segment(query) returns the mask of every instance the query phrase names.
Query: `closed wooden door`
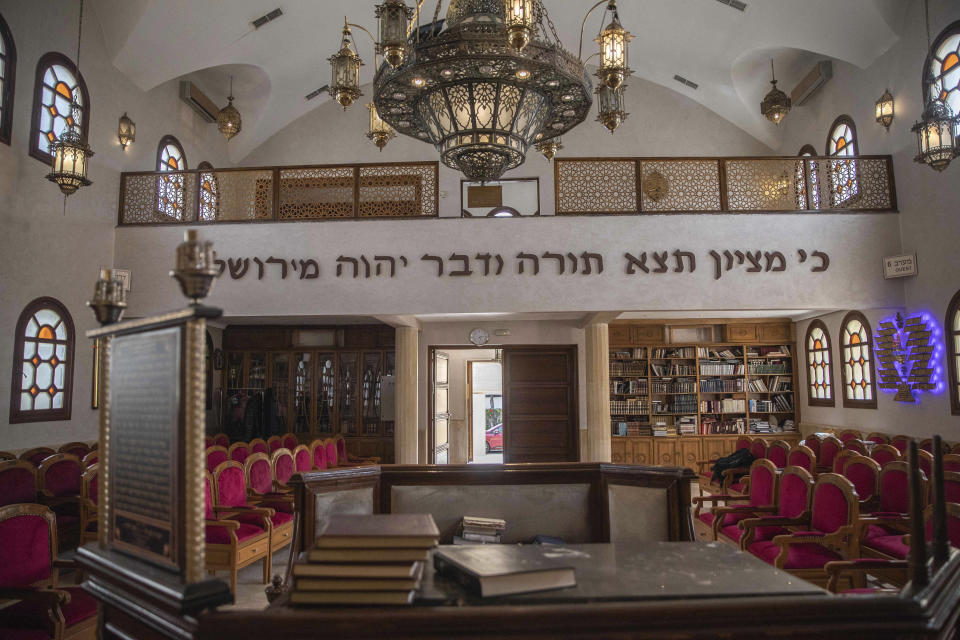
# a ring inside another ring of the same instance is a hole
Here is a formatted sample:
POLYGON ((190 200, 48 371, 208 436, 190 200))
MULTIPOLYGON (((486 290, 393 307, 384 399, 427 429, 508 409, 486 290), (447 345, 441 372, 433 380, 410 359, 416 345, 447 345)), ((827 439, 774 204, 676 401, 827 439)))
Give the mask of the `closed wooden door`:
POLYGON ((504 462, 545 462, 578 460, 576 346, 551 346, 547 347, 517 347, 504 349, 504 388, 503 392, 504 418, 504 462))

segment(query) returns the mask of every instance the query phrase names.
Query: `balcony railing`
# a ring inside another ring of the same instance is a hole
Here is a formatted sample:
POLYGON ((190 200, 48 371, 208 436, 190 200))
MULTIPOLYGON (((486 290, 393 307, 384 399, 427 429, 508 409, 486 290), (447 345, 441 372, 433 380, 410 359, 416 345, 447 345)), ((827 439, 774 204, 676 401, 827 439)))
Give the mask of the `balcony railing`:
POLYGON ((897 207, 891 156, 860 156, 848 158, 791 156, 787 157, 670 158, 592 158, 555 160, 555 199, 557 215, 671 213, 721 213, 823 211, 896 211, 897 207))
POLYGON ((182 171, 178 172, 136 172, 121 174, 118 223, 124 225, 316 220, 320 219, 409 218, 437 217, 438 213, 438 162, 409 162, 398 163, 269 167, 182 171))

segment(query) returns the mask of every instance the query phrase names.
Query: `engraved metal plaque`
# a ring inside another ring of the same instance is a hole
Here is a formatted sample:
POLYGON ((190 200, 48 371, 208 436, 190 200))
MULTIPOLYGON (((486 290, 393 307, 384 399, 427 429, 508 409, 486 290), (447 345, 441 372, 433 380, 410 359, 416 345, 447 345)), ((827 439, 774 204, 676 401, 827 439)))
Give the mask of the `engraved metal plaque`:
POLYGON ((165 566, 180 567, 176 500, 179 432, 181 427, 181 371, 182 327, 178 326, 114 337, 113 342, 110 401, 112 427, 110 456, 113 505, 109 536, 114 546, 165 566))

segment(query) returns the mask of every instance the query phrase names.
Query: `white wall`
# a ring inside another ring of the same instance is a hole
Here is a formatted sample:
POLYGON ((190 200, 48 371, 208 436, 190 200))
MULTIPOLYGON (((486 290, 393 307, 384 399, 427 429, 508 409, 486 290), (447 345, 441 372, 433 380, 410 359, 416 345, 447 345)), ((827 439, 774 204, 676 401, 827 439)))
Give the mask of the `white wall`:
MULTIPOLYGON (((803 144, 810 143, 823 153, 830 125, 839 114, 847 113, 855 120, 861 154, 892 154, 900 212, 899 218, 903 252, 918 252, 919 276, 904 279, 904 310, 911 312, 929 311, 942 324, 948 303, 959 287, 957 248, 960 244, 960 219, 956 208, 960 197, 960 162, 955 161, 941 174, 913 161, 916 151, 916 138, 909 130, 923 110, 921 84, 924 60, 927 52, 922 1, 910 0, 899 43, 865 70, 834 61, 834 77, 809 104, 794 109, 785 121, 784 154, 796 153, 803 144), (874 104, 887 87, 895 97, 896 116, 889 132, 875 122, 874 104)), ((892 393, 880 392, 877 410, 843 409, 841 399, 833 409, 807 407, 804 392, 802 412, 804 422, 928 436, 936 432, 955 440, 960 416, 950 416, 948 391, 938 395, 924 394, 918 406, 892 402, 892 393)), ((946 0, 930 0, 931 35, 933 39, 947 25, 960 18, 960 5, 946 0)), ((851 301, 840 308, 863 310, 873 325, 891 312, 872 309, 885 304, 877 298, 872 304, 858 305, 851 301)), ((824 317, 836 346, 842 312, 824 317)), ((873 280, 882 278, 880 262, 866 265, 873 280)), ((797 337, 802 340, 809 322, 798 324, 797 337)), ((865 242, 857 233, 847 236, 847 241, 858 244, 865 242)), ((805 371, 799 382, 806 384, 805 371)))
MULTIPOLYGON (((0 0, 0 11, 10 27, 18 53, 11 145, 0 144, 0 218, 4 231, 0 247, 0 351, 0 419, 7 421, 15 326, 20 312, 32 299, 42 296, 56 297, 68 308, 76 327, 72 420, 6 425, 0 434, 0 450, 18 449, 77 440, 91 440, 97 437, 97 412, 90 408, 92 349, 83 332, 95 327, 94 315, 86 308, 100 266, 127 266, 113 262, 120 171, 154 170, 158 141, 166 133, 176 135, 184 146, 191 168, 202 158, 220 166, 226 165, 226 144, 213 125, 204 124, 178 99, 176 83, 168 83, 144 94, 108 63, 98 22, 90 3, 85 4, 81 70, 90 95, 89 142, 96 155, 91 160, 89 177, 94 183, 70 197, 64 214, 62 197, 56 185, 44 179, 50 168, 27 154, 37 60, 45 53, 54 50, 75 58, 79 3, 65 0, 0 0), (137 142, 124 152, 116 138, 117 123, 124 110, 137 124, 137 142)), ((134 291, 146 285, 133 277, 134 291)))

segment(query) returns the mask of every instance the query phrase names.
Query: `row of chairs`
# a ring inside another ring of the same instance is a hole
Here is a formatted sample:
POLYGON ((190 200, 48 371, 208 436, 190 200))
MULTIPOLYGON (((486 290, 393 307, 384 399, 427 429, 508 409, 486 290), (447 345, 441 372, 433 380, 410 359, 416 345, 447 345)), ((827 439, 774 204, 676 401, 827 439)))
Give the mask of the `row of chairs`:
MULTIPOLYGON (((291 449, 295 448, 300 443, 296 435, 288 432, 282 435, 274 435, 265 440, 261 438, 255 438, 248 443, 251 446, 257 445, 259 452, 261 444, 265 453, 271 453, 281 447, 291 449)), ((229 448, 232 443, 228 435, 224 433, 218 433, 213 436, 206 436, 206 447, 217 445, 229 448)))
POLYGON ((97 454, 98 442, 90 445, 84 442, 70 442, 55 449, 44 446, 31 448, 17 455, 7 451, 0 451, 0 462, 12 460, 25 460, 37 467, 48 457, 58 453, 64 453, 73 455, 84 461, 86 466, 97 461, 97 454))
POLYGON ((213 471, 222 461, 231 460, 244 464, 253 456, 262 456, 271 459, 281 451, 286 451, 294 457, 296 472, 380 463, 376 457, 365 458, 354 456, 348 453, 345 439, 339 435, 331 438, 314 440, 309 445, 297 444, 292 447, 281 446, 271 450, 263 440, 254 440, 249 443, 235 442, 228 448, 216 444, 207 447, 206 454, 208 471, 213 471))

